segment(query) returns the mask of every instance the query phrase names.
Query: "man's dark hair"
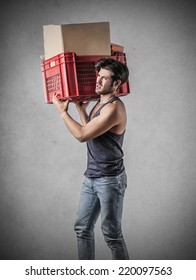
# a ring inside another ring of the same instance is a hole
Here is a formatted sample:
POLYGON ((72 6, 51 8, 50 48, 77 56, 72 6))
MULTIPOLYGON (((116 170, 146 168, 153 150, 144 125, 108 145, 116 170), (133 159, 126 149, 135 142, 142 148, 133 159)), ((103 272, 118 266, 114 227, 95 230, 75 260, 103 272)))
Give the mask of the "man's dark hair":
POLYGON ((96 71, 98 72, 102 69, 100 68, 109 70, 113 73, 112 76, 112 80, 113 82, 119 80, 121 81, 121 83, 119 87, 123 85, 128 79, 129 75, 129 71, 127 67, 123 62, 115 60, 111 58, 103 58, 98 61, 95 66, 96 71))

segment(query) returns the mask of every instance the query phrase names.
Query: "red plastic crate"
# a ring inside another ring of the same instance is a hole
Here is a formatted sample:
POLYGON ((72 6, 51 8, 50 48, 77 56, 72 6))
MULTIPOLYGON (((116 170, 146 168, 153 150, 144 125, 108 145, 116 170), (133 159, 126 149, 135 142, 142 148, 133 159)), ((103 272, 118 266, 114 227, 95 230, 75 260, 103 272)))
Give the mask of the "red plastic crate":
MULTIPOLYGON (((122 62, 126 64, 126 57, 124 53, 119 53, 113 56, 78 56, 74 53, 69 52, 65 53, 62 53, 47 60, 41 62, 44 87, 45 99, 46 103, 52 103, 52 97, 55 92, 59 99, 69 99, 74 101, 76 99, 82 100, 89 99, 95 99, 99 98, 99 95, 95 93, 96 78, 95 63, 100 59, 104 57, 112 58, 122 62)), ((129 94, 129 83, 128 81, 124 84, 123 84, 117 93, 118 96, 121 96, 129 94)))

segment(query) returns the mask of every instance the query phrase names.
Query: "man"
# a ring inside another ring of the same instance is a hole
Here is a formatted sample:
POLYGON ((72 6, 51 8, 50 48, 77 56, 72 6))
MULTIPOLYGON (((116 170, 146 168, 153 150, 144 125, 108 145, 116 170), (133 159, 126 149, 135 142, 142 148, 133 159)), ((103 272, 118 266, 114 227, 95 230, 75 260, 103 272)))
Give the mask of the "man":
POLYGON ((75 226, 75 230, 77 235, 78 253, 79 259, 95 259, 94 226, 100 213, 101 215, 101 227, 105 240, 111 251, 112 255, 112 259, 121 259, 119 260, 129 259, 127 248, 122 234, 121 225, 122 214, 124 193, 127 185, 127 181, 125 169, 123 162, 123 154, 122 147, 124 135, 126 128, 126 112, 123 102, 115 95, 118 89, 128 78, 129 72, 125 64, 109 58, 103 58, 96 65, 97 76, 96 85, 96 93, 100 95, 100 99, 88 115, 86 111, 88 103, 77 103, 76 106, 79 112, 82 123, 82 125, 75 121, 68 113, 68 107, 69 101, 60 101, 54 94, 53 101, 71 134, 80 142, 87 142, 88 159, 86 172, 80 199, 75 226))

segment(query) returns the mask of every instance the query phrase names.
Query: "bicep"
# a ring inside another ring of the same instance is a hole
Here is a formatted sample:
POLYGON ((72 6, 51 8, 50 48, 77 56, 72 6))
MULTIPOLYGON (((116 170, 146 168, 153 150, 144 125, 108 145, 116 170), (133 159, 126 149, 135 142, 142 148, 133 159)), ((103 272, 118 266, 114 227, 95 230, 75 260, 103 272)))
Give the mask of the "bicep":
POLYGON ((98 116, 94 118, 84 126, 82 128, 82 135, 83 141, 87 141, 96 137, 97 137, 102 134, 109 130, 114 126, 118 124, 116 111, 115 108, 111 108, 110 110, 102 110, 102 111, 99 116, 98 116))

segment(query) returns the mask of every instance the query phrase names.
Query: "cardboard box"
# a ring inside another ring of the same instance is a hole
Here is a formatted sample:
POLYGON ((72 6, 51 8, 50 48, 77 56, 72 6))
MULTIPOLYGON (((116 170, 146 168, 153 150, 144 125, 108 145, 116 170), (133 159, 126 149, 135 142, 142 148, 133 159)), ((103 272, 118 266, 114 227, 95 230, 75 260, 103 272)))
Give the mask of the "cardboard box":
POLYGON ((48 59, 52 57, 61 53, 68 52, 74 52, 78 55, 111 55, 110 31, 109 22, 100 22, 96 23, 83 23, 79 24, 47 25, 43 26, 44 45, 45 59, 48 59))
POLYGON ((124 53, 124 46, 119 45, 117 44, 111 43, 111 53, 112 55, 116 53, 124 53))

